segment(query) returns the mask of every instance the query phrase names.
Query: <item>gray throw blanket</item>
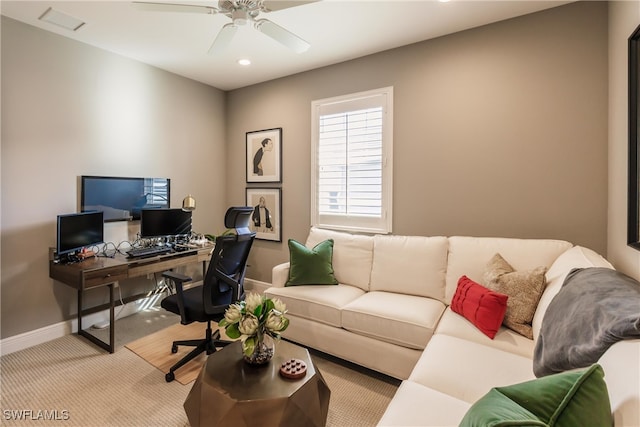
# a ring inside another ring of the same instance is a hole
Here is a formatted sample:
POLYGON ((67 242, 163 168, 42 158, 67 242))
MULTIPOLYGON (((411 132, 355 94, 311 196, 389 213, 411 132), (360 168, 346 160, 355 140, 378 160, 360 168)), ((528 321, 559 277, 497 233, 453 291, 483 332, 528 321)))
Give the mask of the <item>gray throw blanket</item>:
POLYGON ((628 276, 607 268, 583 268, 572 270, 566 278, 561 289, 551 302, 544 316, 539 337, 535 347, 533 367, 534 374, 538 377, 573 369, 586 367, 598 361, 609 347, 620 340, 640 338, 640 283, 628 276))

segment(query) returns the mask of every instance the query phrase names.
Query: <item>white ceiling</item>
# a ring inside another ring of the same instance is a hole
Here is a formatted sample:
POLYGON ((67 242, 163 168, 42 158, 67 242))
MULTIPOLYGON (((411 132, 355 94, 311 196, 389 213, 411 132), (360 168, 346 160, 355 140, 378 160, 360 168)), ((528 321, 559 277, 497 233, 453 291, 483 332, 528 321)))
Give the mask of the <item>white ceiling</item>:
MULTIPOLYGON (((229 90, 364 56, 370 54, 561 5, 571 1, 534 1, 514 0, 510 1, 454 0, 444 3, 433 0, 402 1, 398 0, 324 0, 259 15, 291 31, 311 44, 311 48, 304 53, 296 54, 249 26, 241 27, 225 52, 216 56, 208 55, 207 51, 218 32, 230 19, 223 15, 213 15, 141 11, 133 7, 129 1, 2 1, 0 7, 3 15, 63 36, 122 55, 224 90, 229 90), (61 28, 38 19, 49 7, 85 21, 85 25, 75 32, 61 28), (241 58, 250 58, 253 64, 245 68, 235 62, 241 58)), ((189 1, 171 0, 167 2, 217 6, 217 1, 189 1)))

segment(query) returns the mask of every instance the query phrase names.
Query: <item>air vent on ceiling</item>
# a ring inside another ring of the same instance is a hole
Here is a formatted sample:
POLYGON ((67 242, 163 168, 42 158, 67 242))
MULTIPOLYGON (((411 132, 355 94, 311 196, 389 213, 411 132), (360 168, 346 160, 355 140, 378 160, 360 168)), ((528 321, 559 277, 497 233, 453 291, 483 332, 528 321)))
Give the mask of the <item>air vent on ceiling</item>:
POLYGON ((39 17, 39 21, 40 20, 56 25, 71 31, 76 31, 86 24, 81 20, 61 12, 57 11, 50 7, 39 17))

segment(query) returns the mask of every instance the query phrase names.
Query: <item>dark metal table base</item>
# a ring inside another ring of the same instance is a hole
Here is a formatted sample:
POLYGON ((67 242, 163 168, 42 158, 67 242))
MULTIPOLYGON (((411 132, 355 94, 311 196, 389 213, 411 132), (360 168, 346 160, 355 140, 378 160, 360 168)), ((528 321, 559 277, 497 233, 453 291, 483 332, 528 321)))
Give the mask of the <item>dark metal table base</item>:
POLYGON ((234 427, 265 426, 325 426, 327 420, 330 391, 320 372, 316 369, 308 352, 305 348, 281 340, 277 345, 275 355, 269 363, 261 366, 248 365, 242 358, 240 342, 236 342, 210 355, 194 384, 184 404, 185 409, 191 426, 230 426, 234 427), (307 366, 307 373, 302 379, 288 379, 281 376, 279 372, 281 364, 293 358, 303 360, 307 366))

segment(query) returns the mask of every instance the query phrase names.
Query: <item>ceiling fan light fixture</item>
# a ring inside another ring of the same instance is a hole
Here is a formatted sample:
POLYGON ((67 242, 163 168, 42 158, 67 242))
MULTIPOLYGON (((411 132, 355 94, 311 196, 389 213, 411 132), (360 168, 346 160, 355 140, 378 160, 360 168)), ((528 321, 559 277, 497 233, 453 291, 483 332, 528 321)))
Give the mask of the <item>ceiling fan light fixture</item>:
POLYGON ((250 20, 251 19, 249 14, 246 10, 242 9, 236 9, 231 12, 231 17, 234 24, 234 25, 239 26, 243 26, 247 24, 250 20))

